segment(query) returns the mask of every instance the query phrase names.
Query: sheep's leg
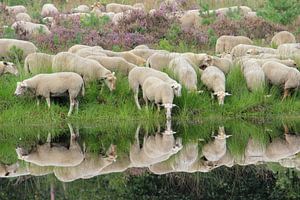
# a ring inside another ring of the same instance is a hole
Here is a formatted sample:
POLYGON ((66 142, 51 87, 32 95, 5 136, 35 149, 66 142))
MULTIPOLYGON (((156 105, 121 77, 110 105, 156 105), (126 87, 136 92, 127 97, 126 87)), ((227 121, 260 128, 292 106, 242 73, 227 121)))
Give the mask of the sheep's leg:
POLYGON ((284 89, 284 95, 282 99, 283 102, 285 100, 288 95, 289 97, 289 89, 284 89))
POLYGON ((46 100, 49 110, 51 106, 50 97, 46 97, 46 100))
POLYGON ((70 133, 70 148, 74 146, 74 142, 76 141, 76 135, 72 126, 69 122, 68 125, 70 133))
POLYGON ((169 120, 171 119, 171 109, 173 108, 166 108, 166 119, 169 120))
POLYGON ((160 106, 159 103, 155 104, 157 105, 157 111, 159 114, 160 110, 160 106))
POLYGON ((140 111, 141 109, 141 107, 138 101, 138 95, 139 89, 137 89, 139 88, 135 89, 134 93, 134 97, 136 105, 140 111))
POLYGON ((41 105, 40 104, 40 98, 39 97, 35 98, 37 99, 37 106, 41 105))
POLYGON ((211 99, 214 99, 214 95, 215 94, 211 93, 211 99))
POLYGON ((71 98, 70 99, 70 108, 68 114, 68 116, 70 116, 73 110, 74 106, 76 103, 75 102, 77 101, 71 98))
POLYGON ((145 102, 146 106, 147 110, 148 108, 148 100, 144 93, 143 94, 143 98, 145 102))
POLYGON ((51 143, 51 133, 48 133, 47 139, 47 143, 51 143))
POLYGON ((79 108, 79 101, 77 100, 75 100, 76 104, 76 114, 78 114, 79 108))
POLYGON ((140 124, 137 128, 135 135, 136 143, 137 147, 139 147, 140 146, 139 141, 139 136, 140 128, 140 124))

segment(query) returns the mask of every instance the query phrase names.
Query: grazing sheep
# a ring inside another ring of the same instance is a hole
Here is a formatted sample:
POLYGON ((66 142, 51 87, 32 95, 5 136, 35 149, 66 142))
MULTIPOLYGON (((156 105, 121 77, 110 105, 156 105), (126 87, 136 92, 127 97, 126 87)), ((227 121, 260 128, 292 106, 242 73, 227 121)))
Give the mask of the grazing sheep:
POLYGON ((127 76, 130 71, 131 70, 135 67, 137 67, 137 66, 131 63, 127 62, 124 58, 118 57, 97 56, 88 56, 87 59, 91 59, 96 61, 107 69, 113 71, 119 72, 127 76))
POLYGON ((171 60, 168 68, 172 71, 179 81, 180 84, 184 86, 190 91, 196 91, 197 89, 197 76, 196 72, 192 66, 188 61, 188 60, 183 57, 178 57, 171 60))
POLYGON ((218 53, 230 53, 232 49, 236 46, 240 44, 245 44, 252 45, 253 43, 253 41, 247 37, 243 36, 234 36, 224 35, 220 37, 219 37, 216 43, 216 47, 215 52, 218 53))
POLYGON ((70 144, 69 148, 58 144, 51 146, 51 136, 52 135, 48 134, 47 142, 42 145, 38 145, 35 149, 28 153, 27 153, 25 149, 21 148, 17 148, 16 151, 19 159, 28 162, 41 166, 46 166, 67 167, 76 166, 80 164, 84 159, 84 155, 82 150, 79 144, 77 143, 76 138, 77 137, 73 130, 72 125, 68 124, 70 131, 70 144))
POLYGON ((31 53, 33 54, 29 54, 25 59, 24 64, 24 69, 26 73, 30 73, 37 74, 43 72, 49 72, 52 67, 52 63, 54 56, 55 55, 51 55, 43 53, 31 53))
POLYGON ((167 68, 171 60, 176 57, 181 55, 178 53, 172 53, 166 52, 168 53, 164 53, 158 52, 160 53, 156 53, 150 56, 147 60, 146 66, 161 71, 164 69, 162 68, 167 68))
POLYGON ((277 50, 279 55, 283 57, 284 58, 293 58, 300 59, 300 43, 290 43, 286 44, 283 44, 278 46, 277 50))
POLYGON ((276 50, 272 48, 261 47, 253 45, 241 44, 239 44, 232 49, 231 54, 233 58, 234 59, 244 56, 248 54, 252 54, 253 55, 257 54, 264 53, 276 54, 276 50))
POLYGON ((113 73, 105 68, 96 61, 80 57, 78 55, 66 52, 62 52, 54 56, 52 66, 53 71, 57 72, 62 71, 70 71, 75 72, 81 75, 86 83, 93 80, 104 80, 105 83, 110 90, 111 91, 115 90, 116 84, 116 78, 114 74, 114 71, 113 73))
POLYGON ((289 94, 291 89, 296 89, 299 87, 300 83, 300 73, 297 69, 289 67, 283 64, 274 61, 270 61, 263 64, 262 68, 265 74, 265 75, 270 82, 275 85, 283 85, 284 89, 283 101, 289 94))
POLYGON ((242 61, 250 60, 254 60, 261 66, 265 63, 271 61, 279 62, 280 63, 285 65, 289 67, 297 68, 297 64, 294 60, 290 59, 281 60, 276 58, 270 58, 264 59, 252 58, 252 56, 248 57, 249 56, 244 56, 243 58, 242 56, 242 61))
POLYGON ((202 18, 201 17, 199 14, 199 10, 187 10, 189 11, 185 11, 182 16, 181 15, 179 19, 182 29, 187 29, 200 27, 198 26, 201 25, 202 18))
POLYGON ((59 12, 57 8, 52 4, 44 4, 41 11, 41 16, 43 17, 47 17, 59 14, 59 12))
POLYGON ((265 84, 265 75, 263 70, 262 69, 260 64, 254 59, 248 59, 242 62, 242 64, 241 69, 246 80, 247 86, 250 91, 253 91, 258 90, 263 88, 265 84))
POLYGON ((133 54, 142 58, 146 60, 151 56, 156 53, 168 53, 167 51, 163 50, 146 49, 134 49, 132 50, 128 51, 132 53, 133 53, 133 54))
POLYGON ((10 62, 0 61, 0 76, 4 74, 11 73, 9 74, 14 74, 16 76, 20 75, 19 74, 18 70, 14 64, 10 62))
POLYGON ((242 57, 242 58, 246 57, 250 58, 263 59, 281 59, 281 56, 277 54, 267 53, 260 53, 256 50, 255 49, 251 49, 247 51, 246 54, 248 54, 242 57))
POLYGON ((214 66, 218 67, 221 71, 223 71, 224 74, 228 74, 230 72, 231 68, 233 65, 233 64, 232 60, 231 60, 227 58, 219 58, 215 56, 213 56, 211 61, 210 62, 211 65, 214 66))
POLYGON ((131 164, 130 160, 129 155, 124 155, 117 158, 116 161, 109 165, 105 167, 100 171, 99 175, 114 173, 119 172, 123 172, 129 168, 131 164))
POLYGON ((47 35, 51 34, 51 33, 47 26, 42 24, 36 24, 31 22, 19 21, 14 23, 13 23, 12 27, 16 32, 17 34, 22 35, 27 35, 34 36, 42 34, 47 34, 47 35))
POLYGON ((151 49, 146 45, 139 45, 134 48, 135 49, 151 49))
POLYGON ((12 39, 0 39, 0 57, 7 57, 9 54, 11 48, 15 46, 17 48, 22 50, 23 52, 23 56, 25 57, 29 54, 33 53, 37 51, 37 47, 32 43, 27 41, 12 39))
POLYGON ((211 65, 212 60, 211 56, 210 56, 205 53, 196 54, 194 53, 184 53, 183 52, 182 57, 186 58, 196 71, 200 70, 200 71, 206 68, 206 67, 211 65))
POLYGON ((94 46, 95 47, 91 47, 80 49, 75 53, 75 54, 80 56, 84 58, 88 57, 89 56, 106 56, 106 54, 101 51, 103 50, 102 47, 94 46))
POLYGON ((140 105, 138 101, 138 97, 139 87, 143 85, 145 80, 149 77, 156 77, 164 81, 169 84, 170 84, 171 88, 173 88, 174 94, 177 96, 181 96, 181 85, 179 84, 174 80, 169 77, 166 73, 150 68, 139 67, 135 67, 129 72, 128 76, 129 86, 132 90, 134 92, 134 96, 135 102, 139 110, 140 109, 141 109, 140 105))
POLYGON ((27 13, 27 9, 23 6, 21 5, 18 5, 14 6, 7 6, 5 7, 5 11, 8 12, 9 15, 17 15, 19 13, 27 13))
POLYGON ((59 72, 61 73, 44 74, 40 74, 33 77, 17 83, 17 87, 15 93, 16 96, 24 95, 27 90, 33 93, 36 97, 39 105, 39 97, 43 97, 46 99, 49 109, 50 107, 50 97, 52 97, 64 95, 68 95, 70 99, 70 108, 68 114, 69 117, 72 112, 75 105, 76 105, 76 109, 78 113, 79 101, 78 103, 77 96, 81 93, 84 97, 84 85, 83 80, 80 75, 72 72, 59 72))
POLYGON ((225 132, 224 127, 219 127, 218 134, 217 136, 214 136, 214 141, 204 145, 202 149, 202 152, 205 158, 209 161, 218 161, 224 156, 225 156, 227 150, 226 145, 226 139, 231 136, 230 135, 226 135, 225 132))
POLYGON ((73 13, 89 13, 90 12, 90 8, 86 5, 79 5, 79 6, 73 9, 72 10, 73 13))
POLYGON ((115 54, 119 57, 122 57, 123 58, 129 62, 134 64, 138 66, 144 66, 146 64, 146 60, 141 57, 137 56, 134 54, 130 52, 120 52, 115 54))
POLYGON ((171 119, 171 111, 173 106, 174 106, 173 102, 174 96, 174 92, 172 86, 169 84, 158 78, 149 76, 151 77, 146 78, 142 86, 143 96, 144 101, 146 102, 146 106, 148 106, 148 100, 150 101, 154 101, 157 106, 158 110, 160 110, 160 103, 163 105, 166 110, 166 117, 167 119, 171 119))
POLYGON ((280 44, 292 43, 296 43, 296 39, 294 35, 291 33, 287 31, 282 31, 280 32, 275 34, 272 39, 271 41, 271 45, 273 44, 277 46, 282 45, 280 44))
POLYGON ((15 21, 20 21, 31 22, 32 19, 31 18, 27 13, 18 13, 15 18, 15 21))
POLYGON ((77 53, 77 51, 78 51, 85 48, 90 48, 91 46, 77 44, 75 45, 74 45, 68 49, 68 52, 71 53, 77 53))
POLYGON ((232 95, 226 92, 225 91, 225 76, 223 72, 218 68, 213 66, 210 66, 206 68, 202 73, 201 79, 204 84, 205 85, 209 88, 207 89, 213 90, 212 98, 214 94, 215 95, 216 95, 218 99, 219 105, 223 105, 225 96, 230 95, 232 95))

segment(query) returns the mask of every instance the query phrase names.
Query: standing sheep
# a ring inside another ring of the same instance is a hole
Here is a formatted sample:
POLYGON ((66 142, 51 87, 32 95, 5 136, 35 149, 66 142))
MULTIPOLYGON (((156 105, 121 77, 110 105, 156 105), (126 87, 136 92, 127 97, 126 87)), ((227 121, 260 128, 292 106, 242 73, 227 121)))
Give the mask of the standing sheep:
POLYGON ((223 71, 224 74, 228 74, 230 72, 231 68, 233 65, 232 60, 227 58, 219 58, 215 56, 214 55, 211 59, 211 61, 209 61, 212 66, 214 66, 218 67, 221 71, 223 71))
POLYGON ((250 91, 254 91, 263 88, 265 84, 265 75, 263 70, 262 69, 260 64, 254 59, 246 59, 246 60, 242 62, 242 64, 241 69, 246 80, 247 86, 250 91))
POLYGON ((293 58, 300 59, 300 43, 289 43, 287 44, 283 44, 278 46, 277 50, 278 54, 284 58, 293 58))
POLYGON ((142 58, 146 60, 151 56, 156 53, 168 53, 167 51, 163 50, 146 49, 134 49, 132 50, 128 51, 132 53, 133 53, 133 54, 142 58))
POLYGON ((284 100, 289 94, 291 89, 296 89, 299 87, 300 83, 300 73, 297 69, 289 67, 283 64, 277 62, 271 61, 265 63, 262 67, 263 71, 264 71, 265 75, 270 82, 275 85, 283 85, 284 89, 284 94, 282 100, 284 100))
POLYGON ((14 74, 16 76, 20 75, 19 74, 18 70, 17 69, 14 64, 10 62, 0 61, 0 76, 4 74, 11 73, 9 74, 14 74))
POLYGON ((224 35, 220 37, 219 37, 216 43, 216 47, 215 52, 218 53, 230 53, 232 49, 236 46, 240 44, 245 44, 252 45, 253 43, 253 41, 247 37, 243 36, 234 36, 224 35))
POLYGON ((73 9, 72 8, 72 13, 89 13, 90 12, 90 8, 86 5, 79 5, 79 6, 73 9))
POLYGON ((26 13, 18 13, 15 18, 15 21, 20 21, 31 22, 31 17, 26 13))
POLYGON ((197 76, 196 72, 190 63, 186 59, 182 57, 178 57, 171 60, 169 64, 169 69, 172 70, 172 71, 179 81, 180 84, 184 86, 190 91, 196 91, 197 89, 197 76))
POLYGON ((37 47, 32 43, 27 41, 12 39, 0 39, 0 57, 7 57, 9 54, 11 48, 15 46, 17 48, 22 50, 23 52, 23 56, 25 56, 25 58, 28 54, 33 53, 37 51, 37 47))
POLYGON ((181 96, 181 85, 179 84, 174 80, 169 77, 166 73, 150 68, 139 67, 135 67, 129 72, 128 77, 129 85, 131 89, 132 89, 134 93, 134 97, 136 105, 137 105, 138 109, 141 109, 138 99, 139 86, 142 86, 147 78, 152 76, 160 79, 164 81, 170 85, 173 90, 175 95, 177 96, 181 96))
POLYGON ((171 60, 176 57, 181 55, 178 53, 172 53, 166 52, 168 53, 164 53, 158 52, 160 53, 156 53, 150 56, 147 60, 146 66, 161 71, 164 69, 162 68, 166 68, 168 67, 171 60))
POLYGON ((275 34, 272 39, 271 42, 271 46, 272 44, 278 46, 282 44, 291 43, 296 43, 296 41, 295 36, 291 33, 287 31, 282 31, 280 32, 275 34))
POLYGON ((27 10, 24 6, 20 5, 15 5, 17 6, 7 6, 5 7, 5 11, 8 12, 9 15, 17 15, 19 13, 26 13, 27 11, 27 10))
POLYGON ((251 54, 268 53, 272 54, 276 54, 276 50, 272 48, 261 47, 253 45, 239 44, 232 49, 231 54, 233 58, 234 59, 244 56, 250 53, 251 54))
POLYGON ((30 22, 20 21, 13 23, 12 27, 16 32, 17 34, 21 35, 25 35, 36 36, 42 34, 47 34, 47 35, 51 34, 51 33, 47 26, 42 24, 37 24, 30 22))
POLYGON ((66 52, 62 52, 54 56, 52 66, 53 71, 57 72, 64 71, 70 71, 75 72, 81 75, 86 83, 93 80, 104 80, 105 83, 110 90, 111 91, 115 90, 116 84, 116 78, 114 74, 114 71, 113 73, 105 68, 96 61, 80 57, 78 55, 66 52))
POLYGON ((85 48, 90 48, 91 46, 77 44, 75 45, 74 45, 68 49, 68 52, 71 53, 77 53, 77 51, 78 51, 85 48))
POLYGON ((58 9, 52 4, 44 4, 41 11, 41 16, 43 17, 47 17, 52 16, 60 14, 59 13, 58 9))
POLYGON ((32 92, 37 98, 37 102, 39 106, 39 97, 43 97, 46 99, 49 109, 50 107, 50 97, 60 96, 68 94, 70 101, 70 108, 68 114, 69 117, 72 112, 75 105, 76 105, 76 109, 78 113, 79 101, 78 103, 77 96, 81 93, 83 97, 85 92, 83 80, 80 75, 72 72, 59 72, 61 73, 44 74, 40 74, 33 77, 17 83, 17 87, 15 93, 16 96, 24 95, 27 90, 32 92))
POLYGON ((55 55, 50 55, 43 53, 31 53, 33 54, 29 54, 25 59, 24 64, 24 69, 26 73, 30 73, 37 74, 43 72, 49 72, 52 67, 52 63, 54 56, 55 55))
POLYGON ((223 105, 225 96, 230 95, 232 95, 226 92, 225 91, 225 76, 223 72, 218 68, 213 66, 208 66, 203 72, 201 78, 202 82, 209 88, 207 89, 213 90, 212 96, 213 98, 213 95, 216 95, 218 99, 219 105, 223 105))

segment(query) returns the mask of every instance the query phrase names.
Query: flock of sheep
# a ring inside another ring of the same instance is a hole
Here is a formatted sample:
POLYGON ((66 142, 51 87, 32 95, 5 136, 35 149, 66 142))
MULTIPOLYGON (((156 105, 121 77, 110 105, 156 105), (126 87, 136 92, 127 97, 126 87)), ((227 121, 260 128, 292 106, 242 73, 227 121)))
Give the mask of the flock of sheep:
MULTIPOLYGON (((212 56, 205 53, 178 53, 152 49, 145 45, 140 45, 129 51, 117 52, 106 50, 99 46, 74 45, 66 52, 61 52, 55 55, 50 55, 42 53, 38 53, 35 45, 28 41, 8 39, 0 39, 0 57, 6 57, 13 46, 23 50, 25 58, 24 71, 29 74, 39 74, 17 83, 15 95, 22 95, 27 91, 32 92, 37 98, 44 97, 50 108, 50 97, 65 95, 69 95, 70 101, 70 108, 68 114, 70 116, 75 105, 78 112, 78 95, 84 95, 85 85, 92 81, 104 81, 110 91, 116 90, 117 84, 116 72, 128 77, 129 85, 134 94, 134 99, 138 109, 141 109, 138 98, 139 90, 141 86, 144 100, 147 106, 148 101, 154 102, 158 107, 163 106, 166 110, 167 119, 171 118, 174 97, 180 97, 182 86, 191 92, 203 93, 197 87, 199 81, 197 76, 201 76, 201 81, 212 93, 212 98, 216 96, 220 105, 224 104, 225 96, 230 95, 226 90, 226 76, 237 62, 240 66, 250 92, 263 88, 267 81, 275 85, 283 85, 284 91, 283 100, 290 94, 290 90, 298 88, 300 81, 300 74, 294 59, 300 59, 300 44, 296 42, 295 36, 291 32, 283 31, 275 34, 271 43, 278 49, 255 46, 252 40, 243 36, 222 36, 217 40, 215 52, 218 56, 212 56), (164 72, 166 68, 172 73, 171 77, 164 72), (50 68, 54 73, 50 74, 41 74, 49 71, 50 68)), ((129 6, 118 4, 108 4, 105 11, 125 14, 128 10, 143 6, 129 6)), ((0 65, 0 74, 7 73, 18 75, 18 71, 12 63, 2 61, 0 65)), ((45 4, 41 12, 42 17, 52 14, 59 14, 53 4, 45 4)), ((9 13, 19 14, 26 11, 25 7, 18 6, 14 7, 6 7, 9 13)), ((83 12, 86 7, 80 5, 74 12, 83 12)), ((99 9, 103 13, 101 5, 96 3, 92 10, 99 9)), ((245 13, 252 11, 244 7, 240 7, 245 13)), ((224 8, 224 14, 229 10, 224 8)), ((25 23, 25 21, 19 21, 18 23, 25 23)))
POLYGON ((69 123, 70 135, 70 147, 68 148, 60 144, 55 144, 51 142, 51 135, 49 135, 46 143, 37 146, 29 151, 24 148, 17 148, 16 151, 19 159, 25 161, 26 165, 21 165, 17 163, 9 165, 0 164, 0 177, 8 178, 28 175, 37 176, 41 176, 53 173, 61 182, 70 182, 79 179, 86 179, 105 174, 119 172, 123 172, 130 168, 148 168, 153 174, 165 174, 173 172, 208 172, 219 167, 224 166, 231 167, 235 165, 258 165, 270 162, 278 163, 284 167, 300 169, 300 163, 299 156, 295 156, 300 150, 300 136, 289 134, 286 126, 285 129, 285 138, 278 137, 274 139, 269 144, 265 145, 252 138, 248 140, 245 150, 240 157, 233 156, 228 149, 227 141, 230 135, 226 135, 224 127, 219 127, 217 136, 216 134, 213 140, 199 147, 198 141, 189 142, 183 146, 181 138, 175 138, 169 124, 167 124, 167 129, 162 132, 159 130, 153 135, 145 135, 141 146, 139 138, 140 130, 140 126, 137 127, 135 141, 130 147, 129 153, 123 154, 117 154, 115 145, 111 145, 107 151, 105 156, 101 155, 97 155, 89 152, 85 152, 85 144, 82 149, 76 140, 79 134, 77 129, 76 133, 69 123))

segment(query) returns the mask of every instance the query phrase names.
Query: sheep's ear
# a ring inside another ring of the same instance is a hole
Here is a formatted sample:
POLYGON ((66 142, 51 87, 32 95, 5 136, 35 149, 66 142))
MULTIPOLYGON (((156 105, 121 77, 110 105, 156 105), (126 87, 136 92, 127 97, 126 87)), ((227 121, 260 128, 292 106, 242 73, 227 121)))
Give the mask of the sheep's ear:
POLYGON ((175 85, 171 85, 171 88, 174 89, 175 87, 175 85))

